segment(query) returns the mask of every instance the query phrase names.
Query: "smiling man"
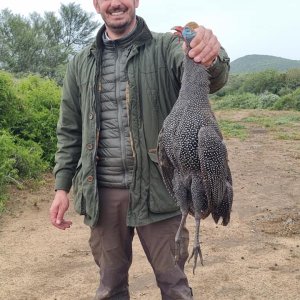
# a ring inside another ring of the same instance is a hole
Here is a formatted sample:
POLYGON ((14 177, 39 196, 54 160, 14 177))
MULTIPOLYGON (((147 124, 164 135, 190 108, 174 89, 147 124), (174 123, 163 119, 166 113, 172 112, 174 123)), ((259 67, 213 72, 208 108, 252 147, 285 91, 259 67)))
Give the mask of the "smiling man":
POLYGON ((97 13, 101 14, 102 18, 106 25, 106 29, 108 36, 112 39, 117 39, 127 34, 132 31, 136 24, 135 9, 139 6, 139 1, 104 1, 94 0, 94 6, 97 12, 97 13))
MULTIPOLYGON (((84 216, 84 223, 91 227, 90 245, 95 261, 100 269, 100 283, 94 299, 129 299, 128 280, 128 273, 132 260, 132 241, 135 228, 156 277, 157 284, 161 291, 162 299, 194 299, 183 268, 188 257, 188 230, 183 228, 183 251, 178 262, 174 262, 175 235, 181 220, 180 210, 168 193, 163 183, 158 166, 155 152, 158 135, 164 120, 169 113, 178 96, 183 69, 183 50, 176 36, 169 33, 154 33, 149 30, 144 20, 135 13, 140 2, 136 0, 93 0, 95 8, 105 23, 99 30, 95 42, 76 55, 69 64, 64 83, 60 114, 57 130, 58 147, 54 172, 56 194, 50 209, 51 222, 56 227, 63 230, 69 228, 72 222, 63 218, 69 206, 68 193, 73 185, 74 202, 75 210, 84 216)), ((200 26, 192 43, 189 55, 196 62, 205 66, 210 74, 210 92, 218 90, 226 83, 229 69, 227 55, 212 31, 200 26)))

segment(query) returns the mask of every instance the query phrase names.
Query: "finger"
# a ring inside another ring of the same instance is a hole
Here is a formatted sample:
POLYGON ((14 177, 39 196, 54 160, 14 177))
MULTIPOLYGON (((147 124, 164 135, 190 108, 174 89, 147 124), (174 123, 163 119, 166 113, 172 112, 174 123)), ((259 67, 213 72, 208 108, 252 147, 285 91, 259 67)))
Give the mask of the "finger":
POLYGON ((64 230, 71 227, 72 223, 73 222, 69 221, 62 220, 60 225, 57 225, 57 227, 64 230))
POLYGON ((63 219, 66 209, 66 208, 61 205, 59 208, 57 215, 56 224, 60 225, 62 223, 63 219))
MULTIPOLYGON (((192 49, 190 50, 189 55, 192 58, 194 58, 202 53, 206 47, 210 46, 215 43, 217 42, 217 40, 215 36, 213 35, 211 30, 205 30, 205 31, 201 39, 197 39, 193 47, 192 46, 192 42, 191 45, 192 49)), ((193 40, 194 42, 194 39, 193 40)))
POLYGON ((192 40, 190 45, 193 51, 191 51, 191 53, 196 52, 201 52, 205 46, 206 45, 207 45, 213 36, 214 36, 212 31, 203 27, 199 27, 197 31, 197 29, 194 30, 197 32, 196 36, 192 40))
POLYGON ((50 211, 50 218, 51 222, 55 227, 57 218, 58 211, 58 207, 56 206, 51 206, 50 211))
POLYGON ((70 221, 62 220, 60 224, 52 224, 57 228, 63 230, 64 230, 71 227, 72 223, 72 221, 70 221))
POLYGON ((197 45, 204 39, 206 34, 207 34, 207 29, 205 27, 201 26, 195 29, 196 35, 193 39, 190 44, 191 48, 193 48, 197 45))
POLYGON ((194 57, 194 61, 198 63, 206 64, 210 61, 214 60, 217 56, 219 54, 220 46, 219 42, 216 40, 212 41, 214 42, 208 44, 202 51, 202 52, 197 55, 194 57))
POLYGON ((198 56, 202 59, 210 52, 218 47, 219 47, 219 43, 216 37, 214 36, 213 36, 207 41, 203 41, 193 49, 194 53, 193 54, 193 58, 197 57, 198 56))

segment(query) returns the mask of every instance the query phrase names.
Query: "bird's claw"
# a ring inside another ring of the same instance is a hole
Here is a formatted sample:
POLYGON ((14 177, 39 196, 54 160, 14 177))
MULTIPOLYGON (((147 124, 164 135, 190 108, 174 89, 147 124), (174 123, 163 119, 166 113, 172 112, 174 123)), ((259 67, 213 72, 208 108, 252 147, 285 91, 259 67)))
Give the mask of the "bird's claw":
POLYGON ((198 256, 199 256, 202 267, 203 265, 203 259, 201 250, 200 245, 194 247, 192 252, 188 260, 189 263, 190 261, 194 256, 194 263, 193 270, 193 274, 195 274, 195 268, 196 270, 198 256))

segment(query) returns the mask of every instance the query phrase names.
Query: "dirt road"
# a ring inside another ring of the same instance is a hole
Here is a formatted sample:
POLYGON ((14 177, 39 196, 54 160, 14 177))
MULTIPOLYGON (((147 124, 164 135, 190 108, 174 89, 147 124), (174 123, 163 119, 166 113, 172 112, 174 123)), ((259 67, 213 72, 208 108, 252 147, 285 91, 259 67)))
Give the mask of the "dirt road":
MULTIPOLYGON (((231 168, 233 173, 235 193, 231 224, 226 227, 216 226, 210 218, 202 222, 202 249, 204 256, 204 266, 198 266, 195 275, 192 274, 192 263, 187 264, 186 271, 196 299, 203 299, 300 299, 300 142, 296 140, 284 141, 274 139, 270 133, 261 128, 252 127, 249 136, 244 142, 233 138, 227 140, 231 168)), ((52 187, 53 183, 50 174, 38 190, 28 191, 12 190, 12 203, 8 213, 0 219, 0 299, 17 300, 57 300, 92 299, 98 282, 98 273, 89 250, 88 242, 89 228, 82 224, 82 218, 76 215, 71 207, 68 217, 73 221, 72 229, 67 231, 58 231, 50 225, 48 219, 48 209, 53 197, 52 187)), ((136 236, 134 242, 134 259, 130 274, 130 283, 131 299, 155 300, 161 297, 148 263, 136 236)), ((192 239, 194 223, 190 217, 188 224, 192 239)))

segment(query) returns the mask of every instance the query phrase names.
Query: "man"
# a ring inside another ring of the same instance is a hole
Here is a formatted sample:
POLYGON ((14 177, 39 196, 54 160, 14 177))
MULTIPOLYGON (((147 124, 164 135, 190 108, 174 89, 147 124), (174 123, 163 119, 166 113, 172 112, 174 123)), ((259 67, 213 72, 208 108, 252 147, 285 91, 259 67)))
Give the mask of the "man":
MULTIPOLYGON (((184 265, 188 256, 188 230, 184 229, 184 250, 177 264, 174 263, 174 238, 180 222, 180 211, 166 191, 157 165, 155 152, 158 134, 164 119, 170 111, 178 96, 182 71, 183 51, 177 38, 170 33, 162 34, 150 32, 143 19, 136 16, 135 12, 139 4, 139 0, 93 0, 96 11, 102 16, 105 24, 99 31, 95 43, 77 54, 69 64, 64 84, 60 116, 57 129, 58 147, 54 172, 56 180, 56 194, 50 209, 51 222, 56 227, 63 230, 71 226, 71 221, 63 219, 69 205, 68 193, 73 183, 74 202, 75 210, 85 216, 84 222, 91 227, 90 245, 95 261, 100 268, 100 284, 94 299, 129 299, 128 284, 128 272, 132 259, 132 241, 135 227, 148 260, 153 268, 163 299, 192 299, 192 293, 184 272, 184 265)), ((196 36, 192 42, 189 56, 197 62, 206 66, 211 76, 211 93, 222 87, 227 80, 229 59, 212 32, 204 27, 198 27, 196 36)))

